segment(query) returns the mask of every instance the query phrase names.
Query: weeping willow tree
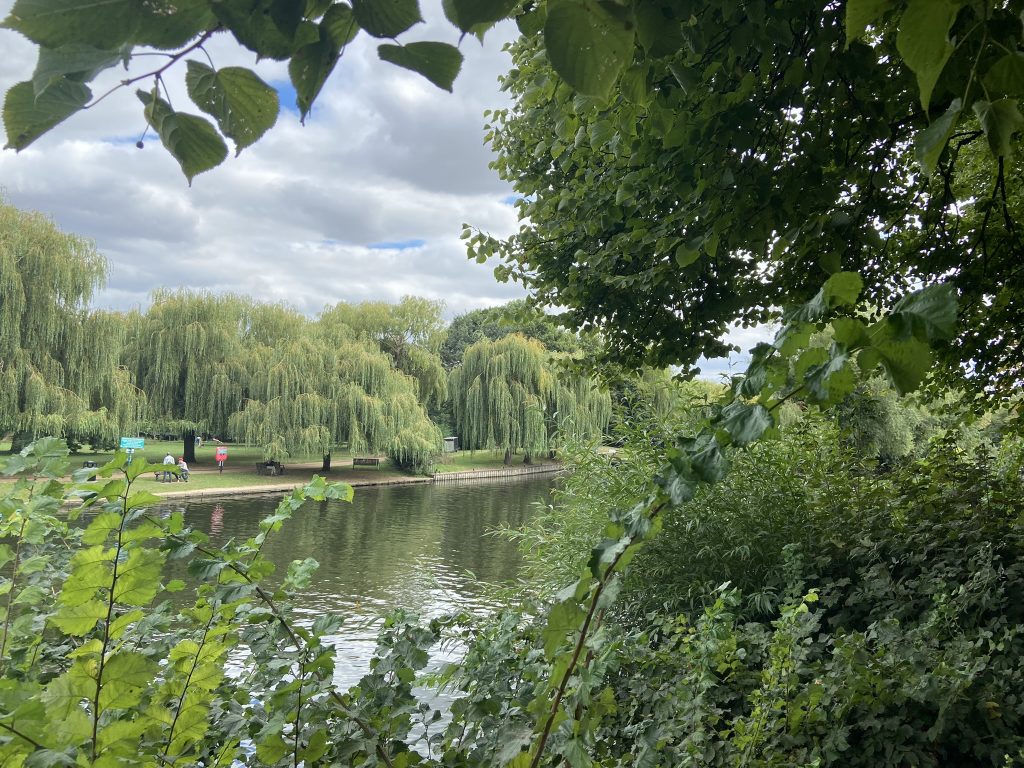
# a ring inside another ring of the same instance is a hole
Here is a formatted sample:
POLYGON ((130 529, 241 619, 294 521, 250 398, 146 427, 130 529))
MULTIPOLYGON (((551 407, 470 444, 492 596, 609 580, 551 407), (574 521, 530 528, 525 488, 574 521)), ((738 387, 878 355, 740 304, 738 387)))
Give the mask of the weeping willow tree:
POLYGON ((604 433, 611 415, 611 401, 608 394, 597 389, 592 380, 580 376, 558 375, 550 355, 541 342, 516 334, 512 334, 495 341, 483 339, 466 348, 462 364, 453 370, 448 381, 456 426, 463 447, 472 450, 486 448, 505 451, 505 463, 511 463, 512 454, 522 451, 527 464, 535 454, 556 448, 565 439, 593 439, 604 433))
POLYGON ((41 214, 24 212, 0 201, 0 434, 14 432, 12 448, 47 434, 104 446, 116 443, 120 434, 133 433, 145 407, 145 398, 133 383, 130 372, 118 364, 126 334, 122 315, 89 311, 88 303, 106 278, 106 262, 89 241, 60 231, 51 220, 41 214))
POLYGON ((131 344, 131 361, 137 373, 137 380, 148 395, 150 410, 150 426, 156 432, 180 434, 183 440, 183 454, 187 461, 195 461, 195 437, 197 433, 226 434, 230 415, 238 410, 245 396, 250 367, 245 340, 253 303, 244 297, 191 292, 158 290, 154 293, 152 306, 136 325, 131 344))
POLYGON ((391 358, 397 368, 415 379, 420 401, 427 407, 441 407, 447 398, 447 378, 439 353, 445 337, 445 325, 442 317, 443 303, 419 297, 405 296, 396 305, 383 302, 341 303, 325 309, 318 318, 322 331, 328 337, 356 338, 372 342, 391 358))
POLYGON ((373 344, 353 337, 339 339, 339 334, 323 335, 312 322, 308 332, 287 343, 265 348, 254 357, 262 362, 253 368, 249 398, 231 418, 231 431, 251 444, 262 445, 266 459, 279 459, 292 455, 323 455, 325 472, 329 470, 331 453, 336 447, 347 444, 354 453, 385 453, 400 466, 420 468, 426 465, 441 451, 441 433, 428 417, 419 397, 416 379, 396 369, 391 359, 373 344))

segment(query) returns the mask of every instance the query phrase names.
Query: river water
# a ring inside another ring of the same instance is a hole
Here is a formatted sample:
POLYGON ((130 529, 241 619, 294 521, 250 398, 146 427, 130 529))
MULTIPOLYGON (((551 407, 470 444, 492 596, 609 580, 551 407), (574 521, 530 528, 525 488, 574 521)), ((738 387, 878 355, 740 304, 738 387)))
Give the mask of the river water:
MULTIPOLYGON (((263 551, 282 574, 292 560, 312 557, 321 564, 310 586, 294 602, 301 622, 331 610, 347 618, 333 642, 338 650, 335 681, 344 688, 357 682, 366 671, 374 649, 380 616, 392 608, 403 608, 427 618, 458 610, 481 612, 497 607, 488 602, 487 586, 514 580, 521 562, 515 546, 486 532, 503 525, 518 527, 528 520, 537 504, 549 504, 553 482, 551 474, 511 481, 476 481, 464 484, 417 484, 356 488, 354 502, 307 503, 268 542, 263 551)), ((279 497, 266 495, 217 499, 166 505, 171 509, 184 509, 186 524, 210 535, 214 543, 251 537, 258 532, 258 521, 274 510, 279 497)))

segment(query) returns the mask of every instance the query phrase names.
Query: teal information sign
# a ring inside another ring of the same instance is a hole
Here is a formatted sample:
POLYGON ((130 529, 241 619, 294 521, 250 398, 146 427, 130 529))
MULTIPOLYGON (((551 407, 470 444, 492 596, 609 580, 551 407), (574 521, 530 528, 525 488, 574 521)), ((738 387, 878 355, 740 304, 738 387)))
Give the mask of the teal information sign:
POLYGON ((143 449, 145 445, 145 442, 144 438, 126 437, 120 437, 120 449, 143 449))

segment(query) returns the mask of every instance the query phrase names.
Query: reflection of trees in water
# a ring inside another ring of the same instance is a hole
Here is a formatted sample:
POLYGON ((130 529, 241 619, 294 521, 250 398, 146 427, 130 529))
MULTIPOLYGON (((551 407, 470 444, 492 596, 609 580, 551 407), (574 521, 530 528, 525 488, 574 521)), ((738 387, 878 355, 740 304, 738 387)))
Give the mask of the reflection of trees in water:
MULTIPOLYGON (((420 610, 438 596, 427 594, 438 585, 452 598, 476 592, 463 577, 463 571, 472 571, 481 581, 492 582, 515 578, 520 559, 513 545, 484 533, 502 525, 519 526, 525 522, 535 501, 547 500, 550 478, 529 481, 463 485, 420 485, 357 489, 353 505, 339 503, 307 504, 266 544, 265 553, 282 571, 291 560, 312 557, 322 564, 311 588, 310 600, 325 608, 362 601, 392 604, 399 603, 420 610)), ((258 520, 275 508, 276 498, 264 497, 191 505, 188 517, 192 524, 206 529, 217 540, 248 537, 256 533, 258 520)))

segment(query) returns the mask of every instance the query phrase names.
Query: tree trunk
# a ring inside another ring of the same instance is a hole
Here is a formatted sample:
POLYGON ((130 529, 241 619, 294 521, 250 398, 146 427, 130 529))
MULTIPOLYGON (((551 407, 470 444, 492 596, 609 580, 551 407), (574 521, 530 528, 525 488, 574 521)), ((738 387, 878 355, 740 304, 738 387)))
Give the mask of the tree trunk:
POLYGON ((26 446, 33 441, 32 435, 28 432, 24 431, 17 431, 11 437, 12 442, 10 450, 11 454, 18 454, 26 446))
POLYGON ((331 468, 331 453, 327 452, 323 457, 323 461, 321 471, 325 473, 330 472, 331 468))
POLYGON ((528 465, 532 464, 532 456, 527 450, 524 454, 523 464, 528 465))
POLYGON ((506 448, 504 459, 504 465, 511 465, 512 461, 512 453, 511 448, 506 448))
POLYGON ((183 434, 183 448, 182 455, 187 463, 191 464, 195 462, 195 437, 196 435, 194 430, 186 430, 183 434))

